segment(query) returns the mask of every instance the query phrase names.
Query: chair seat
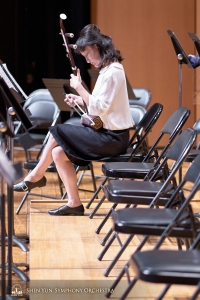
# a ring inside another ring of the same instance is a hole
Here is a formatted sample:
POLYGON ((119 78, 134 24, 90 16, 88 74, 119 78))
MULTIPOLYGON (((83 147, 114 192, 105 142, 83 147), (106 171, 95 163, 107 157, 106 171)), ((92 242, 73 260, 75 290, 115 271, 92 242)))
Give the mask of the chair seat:
MULTIPOLYGON (((142 208, 125 208, 120 210, 115 211, 112 215, 113 223, 113 229, 118 232, 129 234, 157 235, 160 236, 165 228, 172 222, 174 218, 178 211, 174 209, 162 209, 148 208, 150 209, 142 208)), ((188 217, 190 216, 188 212, 183 212, 182 216, 185 220, 181 222, 180 226, 174 227, 169 236, 180 236, 184 235, 186 237, 191 237, 192 231, 190 230, 191 224, 191 219, 188 217), (183 235, 183 228, 186 229, 186 231, 183 235), (187 229, 188 227, 188 233, 187 229)), ((199 226, 199 222, 197 218, 195 219, 197 226, 199 226)))
MULTIPOLYGON (((28 134, 32 137, 30 138, 34 139, 36 142, 40 142, 44 140, 46 136, 46 134, 31 133, 28 134)), ((21 135, 16 134, 14 138, 14 142, 15 142, 17 143, 21 137, 23 135, 19 134, 21 135)))
POLYGON ((102 165, 102 171, 105 176, 116 178, 132 178, 143 179, 147 173, 151 170, 154 164, 153 163, 135 162, 126 162, 124 165, 124 162, 114 162, 110 163, 107 163, 102 165))
POLYGON ((142 280, 149 282, 165 283, 174 284, 172 283, 180 284, 195 285, 199 283, 200 277, 200 251, 198 250, 185 251, 161 250, 154 250, 150 251, 146 251, 138 252, 132 255, 129 263, 135 272, 137 276, 142 280))
MULTIPOLYGON (((109 201, 117 203, 135 204, 137 205, 141 204, 142 205, 149 205, 158 192, 159 192, 163 185, 161 182, 145 181, 123 180, 111 180, 107 185, 103 187, 103 190, 106 197, 109 201)), ((170 191, 173 185, 169 185, 168 188, 168 192, 162 195, 159 199, 158 205, 160 205, 164 206, 171 195, 170 191)))

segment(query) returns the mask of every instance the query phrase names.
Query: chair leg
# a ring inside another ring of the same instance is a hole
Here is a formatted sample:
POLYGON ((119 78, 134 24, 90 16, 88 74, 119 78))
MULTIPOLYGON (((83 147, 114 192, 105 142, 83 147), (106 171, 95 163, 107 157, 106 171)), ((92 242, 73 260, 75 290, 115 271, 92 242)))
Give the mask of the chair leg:
POLYGON ((105 245, 110 236, 113 232, 113 231, 112 227, 108 232, 100 243, 102 246, 106 246, 105 245))
POLYGON ((109 297, 110 299, 111 293, 110 291, 115 290, 116 286, 117 286, 121 279, 124 275, 128 269, 129 267, 129 263, 127 263, 123 268, 120 273, 115 280, 111 286, 109 290, 105 295, 108 299, 109 297))
POLYGON ((22 207, 28 196, 30 192, 28 191, 27 191, 21 201, 21 202, 18 207, 16 211, 16 214, 20 214, 19 213, 22 207))
POLYGON ((96 181, 95 177, 94 170, 92 162, 90 162, 90 168, 92 179, 94 191, 98 190, 97 189, 96 185, 96 181))
POLYGON ((120 298, 119 300, 123 300, 126 299, 126 298, 135 284, 136 284, 137 280, 137 278, 134 278, 130 283, 128 287, 120 298))
POLYGON ((102 204, 106 198, 107 197, 103 196, 102 197, 92 212, 89 216, 90 219, 92 219, 95 214, 102 204))
POLYGON ((82 171, 80 176, 77 182, 77 186, 79 186, 81 182, 84 175, 85 171, 82 171))
POLYGON ((90 208, 90 207, 93 202, 96 197, 97 199, 97 196, 101 190, 103 185, 105 185, 106 181, 107 183, 108 177, 106 177, 103 181, 102 183, 96 191, 86 206, 87 209, 90 208))
POLYGON ((119 258, 120 258, 124 251, 127 247, 133 238, 134 236, 135 235, 131 234, 123 245, 120 250, 111 263, 104 273, 104 276, 107 277, 117 262, 119 258))
POLYGON ((114 232, 112 236, 106 245, 103 249, 102 251, 97 258, 100 262, 101 261, 107 251, 112 244, 116 237, 117 233, 118 232, 114 232))
MULTIPOLYGON (((120 258, 124 251, 127 247, 133 238, 134 236, 134 234, 130 234, 126 241, 125 242, 122 246, 120 250, 111 263, 104 273, 104 276, 107 277, 117 262, 119 258, 120 258)), ((135 251, 135 253, 142 249, 142 248, 146 242, 148 240, 149 236, 144 236, 144 237, 140 243, 135 251)))
POLYGON ((63 194, 62 183, 61 179, 57 171, 57 174, 59 186, 61 197, 63 197, 63 194))
POLYGON ((169 284, 167 284, 161 292, 160 294, 156 299, 156 300, 160 300, 163 299, 163 298, 169 289, 171 285, 169 284))
POLYGON ((195 300, 198 296, 200 292, 200 287, 198 283, 198 286, 195 291, 193 295, 191 296, 189 300, 195 300))
POLYGON ((121 298, 120 299, 120 300, 125 299, 128 294, 136 282, 137 280, 137 278, 134 278, 131 282, 129 272, 129 262, 127 262, 115 280, 111 286, 109 290, 105 295, 108 299, 109 297, 110 299, 111 293, 110 291, 115 290, 116 287, 122 278, 125 274, 126 273, 128 281, 129 286, 128 287, 125 291, 121 298))
MULTIPOLYGON (((89 171, 90 169, 92 180, 93 186, 93 190, 95 193, 97 189, 96 184, 96 177, 94 173, 94 170, 92 162, 90 162, 89 167, 89 171)), ((85 170, 83 170, 78 180, 77 185, 78 186, 79 186, 82 180, 85 173, 85 170)), ((76 173, 78 173, 80 171, 80 167, 79 165, 76 169, 76 173)))
POLYGON ((95 233, 99 234, 101 230, 112 213, 115 209, 117 207, 118 203, 115 203, 111 208, 102 221, 98 227, 95 231, 95 233))
MULTIPOLYGON (((98 227, 95 231, 98 235, 100 232, 100 231, 105 224, 108 219, 117 206, 118 204, 119 203, 114 203, 112 207, 111 207, 109 211, 104 218, 98 227)), ((131 206, 132 205, 128 204, 124 207, 127 208, 131 206)), ((135 207, 134 205, 133 207, 135 207)))

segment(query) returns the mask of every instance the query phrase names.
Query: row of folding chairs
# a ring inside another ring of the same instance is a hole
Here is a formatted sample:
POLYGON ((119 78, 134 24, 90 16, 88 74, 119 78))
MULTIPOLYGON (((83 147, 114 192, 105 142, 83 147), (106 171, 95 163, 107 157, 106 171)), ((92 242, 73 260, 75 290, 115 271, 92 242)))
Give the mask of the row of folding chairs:
MULTIPOLYGON (((98 258, 100 261, 116 239, 118 241, 120 249, 104 273, 106 277, 108 276, 115 265, 136 234, 144 236, 130 260, 125 265, 110 288, 111 292, 116 287, 125 274, 128 280, 128 286, 124 293, 120 299, 125 299, 139 278, 149 278, 147 280, 154 282, 152 278, 158 277, 159 272, 148 277, 148 258, 143 261, 144 255, 155 258, 152 262, 156 260, 156 253, 146 251, 146 255, 141 250, 151 235, 160 237, 159 241, 155 247, 155 251, 160 251, 158 249, 167 237, 175 237, 177 240, 177 246, 182 255, 183 244, 186 249, 195 249, 198 245, 199 219, 194 216, 190 202, 193 198, 199 187, 199 168, 200 158, 198 149, 193 150, 199 131, 199 120, 194 124, 193 128, 188 128, 182 132, 183 127, 188 119, 190 112, 187 108, 180 107, 168 118, 154 144, 148 151, 141 161, 134 161, 135 155, 129 156, 128 161, 107 162, 102 164, 102 171, 106 179, 101 186, 104 195, 100 200, 90 216, 91 219, 105 200, 110 201, 113 205, 95 231, 99 234, 102 228, 111 216, 112 226, 103 239, 101 243, 104 247, 98 258), (185 161, 193 162, 182 180, 181 166, 185 161), (168 136, 166 145, 159 154, 157 148, 162 138, 168 136), (137 276, 131 280, 129 272, 130 265, 134 268, 137 276), (123 244, 120 238, 120 233, 129 235, 123 244), (124 209, 116 210, 117 204, 124 204, 124 209), (192 189, 185 188, 189 183, 193 185, 192 189), (146 207, 138 207, 142 205, 146 207), (139 267, 143 268, 141 271, 139 267)), ((182 280, 180 274, 179 283, 198 285, 197 272, 200 280, 199 268, 196 273, 191 275, 197 279, 189 281, 182 280)), ((162 299, 171 284, 176 282, 172 278, 172 282, 165 282, 168 284, 158 299, 162 299)), ((158 258, 157 266, 155 262, 155 273, 158 268, 160 261, 158 258)), ((88 202, 88 207, 93 204, 94 197, 88 202)), ((163 266, 167 267, 167 261, 164 259, 163 266)), ((160 282, 165 283, 164 275, 160 282)), ((109 297, 112 295, 108 292, 105 296, 109 297)), ((173 262, 169 262, 169 266, 173 266, 173 262)), ((171 277, 173 277, 173 272, 169 272, 171 277)), ((177 262, 177 269, 181 265, 177 262)), ((196 297, 197 292, 191 297, 196 297)), ((180 273, 181 267, 176 274, 180 273)), ((175 256, 179 254, 175 251, 175 256)), ((149 268, 153 268, 151 264, 149 268)))
MULTIPOLYGON (((119 251, 103 275, 108 276, 123 253, 129 245, 135 234, 143 234, 144 238, 138 247, 136 253, 140 251, 148 239, 151 234, 161 236, 170 223, 175 221, 167 232, 167 236, 172 236, 177 238, 177 245, 181 250, 184 239, 184 244, 189 249, 191 242, 197 236, 199 223, 197 218, 194 217, 189 201, 183 211, 183 220, 177 224, 176 214, 185 202, 185 196, 181 184, 182 180, 181 169, 183 162, 187 160, 192 162, 198 153, 198 150, 192 150, 196 139, 199 128, 199 122, 196 122, 194 126, 182 132, 183 127, 190 116, 190 112, 186 107, 181 107, 175 111, 168 119, 162 128, 159 135, 149 149, 147 140, 159 118, 163 110, 163 106, 159 103, 155 103, 138 119, 133 130, 133 134, 130 138, 129 145, 126 152, 116 157, 108 157, 98 161, 102 163, 103 180, 102 184, 97 188, 87 205, 86 208, 90 207, 98 196, 99 192, 103 190, 103 196, 98 202, 89 216, 91 219, 95 215, 102 204, 105 200, 109 201, 113 204, 96 230, 96 233, 100 233, 107 220, 111 217, 113 225, 103 239, 101 243, 104 248, 97 258, 101 261, 105 254, 116 239, 120 247, 119 251), (165 147, 159 153, 158 148, 160 143, 163 139, 167 140, 165 147), (120 233, 128 234, 127 240, 123 244, 120 238, 120 233), (118 204, 124 204, 124 209, 120 210, 116 210, 118 204), (147 207, 142 209, 136 206, 143 205, 147 207), (161 214, 159 218, 155 215, 158 211, 161 214), (177 174, 179 175, 178 182, 176 178, 177 174), (172 166, 168 167, 171 162, 173 162, 172 166)), ((135 284, 136 279, 130 280, 130 276, 128 270, 132 262, 132 258, 124 267, 112 286, 114 289, 124 274, 127 274, 129 285, 121 299, 125 299, 129 292, 135 284)), ((195 182, 196 178, 188 179, 184 177, 184 183, 187 181, 195 182)), ((49 166, 50 169, 55 168, 55 166, 49 166)), ((30 194, 29 192, 24 196, 26 197, 30 194)), ((110 297, 109 293, 105 296, 110 297)))

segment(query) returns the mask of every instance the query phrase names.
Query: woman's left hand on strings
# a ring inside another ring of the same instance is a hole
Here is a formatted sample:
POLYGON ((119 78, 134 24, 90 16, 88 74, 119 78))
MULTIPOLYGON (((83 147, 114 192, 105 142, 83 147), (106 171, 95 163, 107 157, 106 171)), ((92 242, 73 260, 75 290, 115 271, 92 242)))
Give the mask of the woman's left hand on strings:
POLYGON ((69 75, 71 76, 70 82, 70 86, 76 90, 81 84, 82 82, 80 73, 80 69, 77 69, 77 73, 76 77, 74 74, 69 75))

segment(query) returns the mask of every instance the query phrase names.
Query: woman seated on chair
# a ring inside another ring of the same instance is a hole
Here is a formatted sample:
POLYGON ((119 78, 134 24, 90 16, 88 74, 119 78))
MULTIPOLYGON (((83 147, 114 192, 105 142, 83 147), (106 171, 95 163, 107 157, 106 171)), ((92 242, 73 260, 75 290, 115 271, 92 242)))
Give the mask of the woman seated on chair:
POLYGON ((64 100, 69 106, 74 106, 74 99, 79 105, 83 105, 83 99, 88 107, 89 114, 100 116, 103 123, 103 128, 98 131, 94 131, 91 127, 75 126, 68 124, 60 124, 50 127, 51 134, 37 166, 20 182, 14 185, 14 191, 19 192, 30 190, 36 187, 41 187, 46 185, 46 180, 44 174, 49 165, 54 161, 60 177, 66 189, 68 197, 68 203, 60 208, 48 211, 50 215, 84 215, 84 208, 79 197, 76 172, 74 165, 87 165, 90 161, 94 161, 109 156, 114 156, 126 152, 129 141, 129 130, 134 124, 130 111, 126 84, 125 73, 121 62, 123 59, 119 50, 116 49, 110 37, 101 33, 99 29, 96 25, 90 24, 83 28, 76 43, 77 47, 76 52, 84 56, 87 62, 95 66, 100 72, 92 94, 88 93, 83 86, 81 82, 80 70, 77 68, 77 77, 71 73, 70 86, 75 89, 80 96, 72 94, 67 94, 64 100))

